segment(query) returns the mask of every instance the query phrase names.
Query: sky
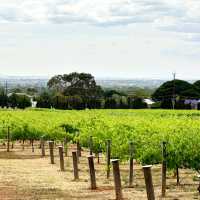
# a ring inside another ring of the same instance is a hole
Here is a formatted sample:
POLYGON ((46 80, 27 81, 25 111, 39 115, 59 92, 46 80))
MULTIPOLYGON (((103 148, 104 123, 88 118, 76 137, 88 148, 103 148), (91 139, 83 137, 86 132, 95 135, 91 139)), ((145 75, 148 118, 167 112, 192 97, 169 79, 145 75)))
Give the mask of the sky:
POLYGON ((92 73, 95 77, 110 78, 172 78, 172 73, 176 72, 178 78, 189 79, 198 79, 200 75, 200 0, 0 0, 0 75, 10 75, 49 76, 60 74, 69 73, 73 71, 92 73))

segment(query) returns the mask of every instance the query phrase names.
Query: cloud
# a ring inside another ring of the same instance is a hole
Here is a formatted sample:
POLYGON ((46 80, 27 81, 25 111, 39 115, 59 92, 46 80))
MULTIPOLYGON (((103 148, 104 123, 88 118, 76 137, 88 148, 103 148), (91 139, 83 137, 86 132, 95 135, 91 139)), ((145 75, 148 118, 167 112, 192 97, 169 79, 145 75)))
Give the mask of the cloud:
POLYGON ((150 23, 161 30, 188 33, 200 33, 199 22, 200 24, 200 1, 194 0, 25 0, 21 1, 13 0, 11 1, 2 1, 5 3, 0 3, 0 22, 31 23, 61 23, 65 24, 74 23, 85 23, 98 26, 118 26, 136 23, 150 23))

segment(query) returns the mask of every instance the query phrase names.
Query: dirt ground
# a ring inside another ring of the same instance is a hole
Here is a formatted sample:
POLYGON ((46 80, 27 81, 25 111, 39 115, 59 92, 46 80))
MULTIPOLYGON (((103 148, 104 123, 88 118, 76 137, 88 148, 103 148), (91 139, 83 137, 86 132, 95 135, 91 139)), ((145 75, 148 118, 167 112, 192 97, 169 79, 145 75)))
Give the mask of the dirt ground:
MULTIPOLYGON (((41 151, 37 146, 33 154, 31 148, 28 144, 23 152, 20 144, 17 144, 10 152, 6 152, 6 148, 1 145, 0 148, 0 200, 45 200, 43 199, 56 200, 115 200, 115 194, 113 184, 112 171, 110 180, 106 180, 106 172, 105 159, 101 157, 100 164, 97 164, 97 160, 95 160, 96 175, 97 181, 97 190, 90 190, 90 183, 87 158, 88 152, 85 151, 80 159, 79 170, 79 174, 80 180, 76 181, 73 180, 73 173, 71 151, 73 150, 73 146, 69 148, 68 157, 65 157, 65 172, 60 172, 59 167, 58 148, 55 149, 55 164, 51 166, 48 149, 46 151, 46 155, 43 159, 41 156, 41 151)), ((200 197, 197 191, 198 181, 193 181, 196 174, 195 172, 188 170, 180 170, 180 179, 181 185, 176 187, 176 178, 173 177, 173 173, 168 173, 167 178, 167 185, 166 198, 162 198, 165 199, 177 200, 179 199, 183 200, 200 199, 200 197)), ((123 190, 123 197, 127 200, 147 199, 146 194, 143 172, 141 166, 137 164, 134 165, 134 188, 128 188, 128 164, 121 163, 120 167, 123 190)), ((161 199, 160 195, 161 189, 161 166, 153 166, 152 173, 156 199, 161 199)))

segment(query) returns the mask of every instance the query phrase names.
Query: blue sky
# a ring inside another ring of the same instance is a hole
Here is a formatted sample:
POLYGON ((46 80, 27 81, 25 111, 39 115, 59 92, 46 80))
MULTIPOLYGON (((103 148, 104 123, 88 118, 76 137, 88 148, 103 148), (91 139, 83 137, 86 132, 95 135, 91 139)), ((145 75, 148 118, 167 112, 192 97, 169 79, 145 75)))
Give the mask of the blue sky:
POLYGON ((89 72, 98 77, 144 78, 171 78, 172 72, 176 72, 179 78, 199 78, 200 74, 200 1, 194 0, 0 0, 0 74, 11 75, 35 75, 50 76, 56 74, 68 73, 72 71, 85 72, 89 72))

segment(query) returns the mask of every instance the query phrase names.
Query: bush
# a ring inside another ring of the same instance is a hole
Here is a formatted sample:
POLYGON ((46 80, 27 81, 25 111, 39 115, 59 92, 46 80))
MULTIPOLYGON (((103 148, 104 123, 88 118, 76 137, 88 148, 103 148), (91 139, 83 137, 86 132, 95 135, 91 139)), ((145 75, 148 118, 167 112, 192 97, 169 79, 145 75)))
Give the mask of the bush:
POLYGON ((198 103, 198 110, 200 110, 200 103, 198 103))
POLYGON ((172 109, 173 108, 172 101, 171 99, 165 99, 161 101, 161 108, 166 109, 172 109))
POLYGON ((151 105, 151 109, 160 109, 161 107, 161 102, 156 102, 151 105))
POLYGON ((113 98, 107 98, 105 101, 105 106, 104 104, 105 108, 106 109, 116 109, 117 107, 117 103, 115 99, 113 98))
POLYGON ((177 101, 175 104, 175 109, 191 109, 191 105, 189 104, 185 104, 184 102, 186 101, 182 100, 179 100, 181 101, 177 101))
POLYGON ((10 106, 14 108, 16 107, 19 108, 23 109, 27 107, 30 107, 31 106, 31 102, 29 97, 25 95, 18 95, 14 93, 8 98, 9 106, 10 106))
POLYGON ((143 99, 141 98, 137 98, 133 100, 135 101, 132 102, 132 108, 135 109, 143 109, 148 107, 147 104, 148 103, 143 102, 143 99))

